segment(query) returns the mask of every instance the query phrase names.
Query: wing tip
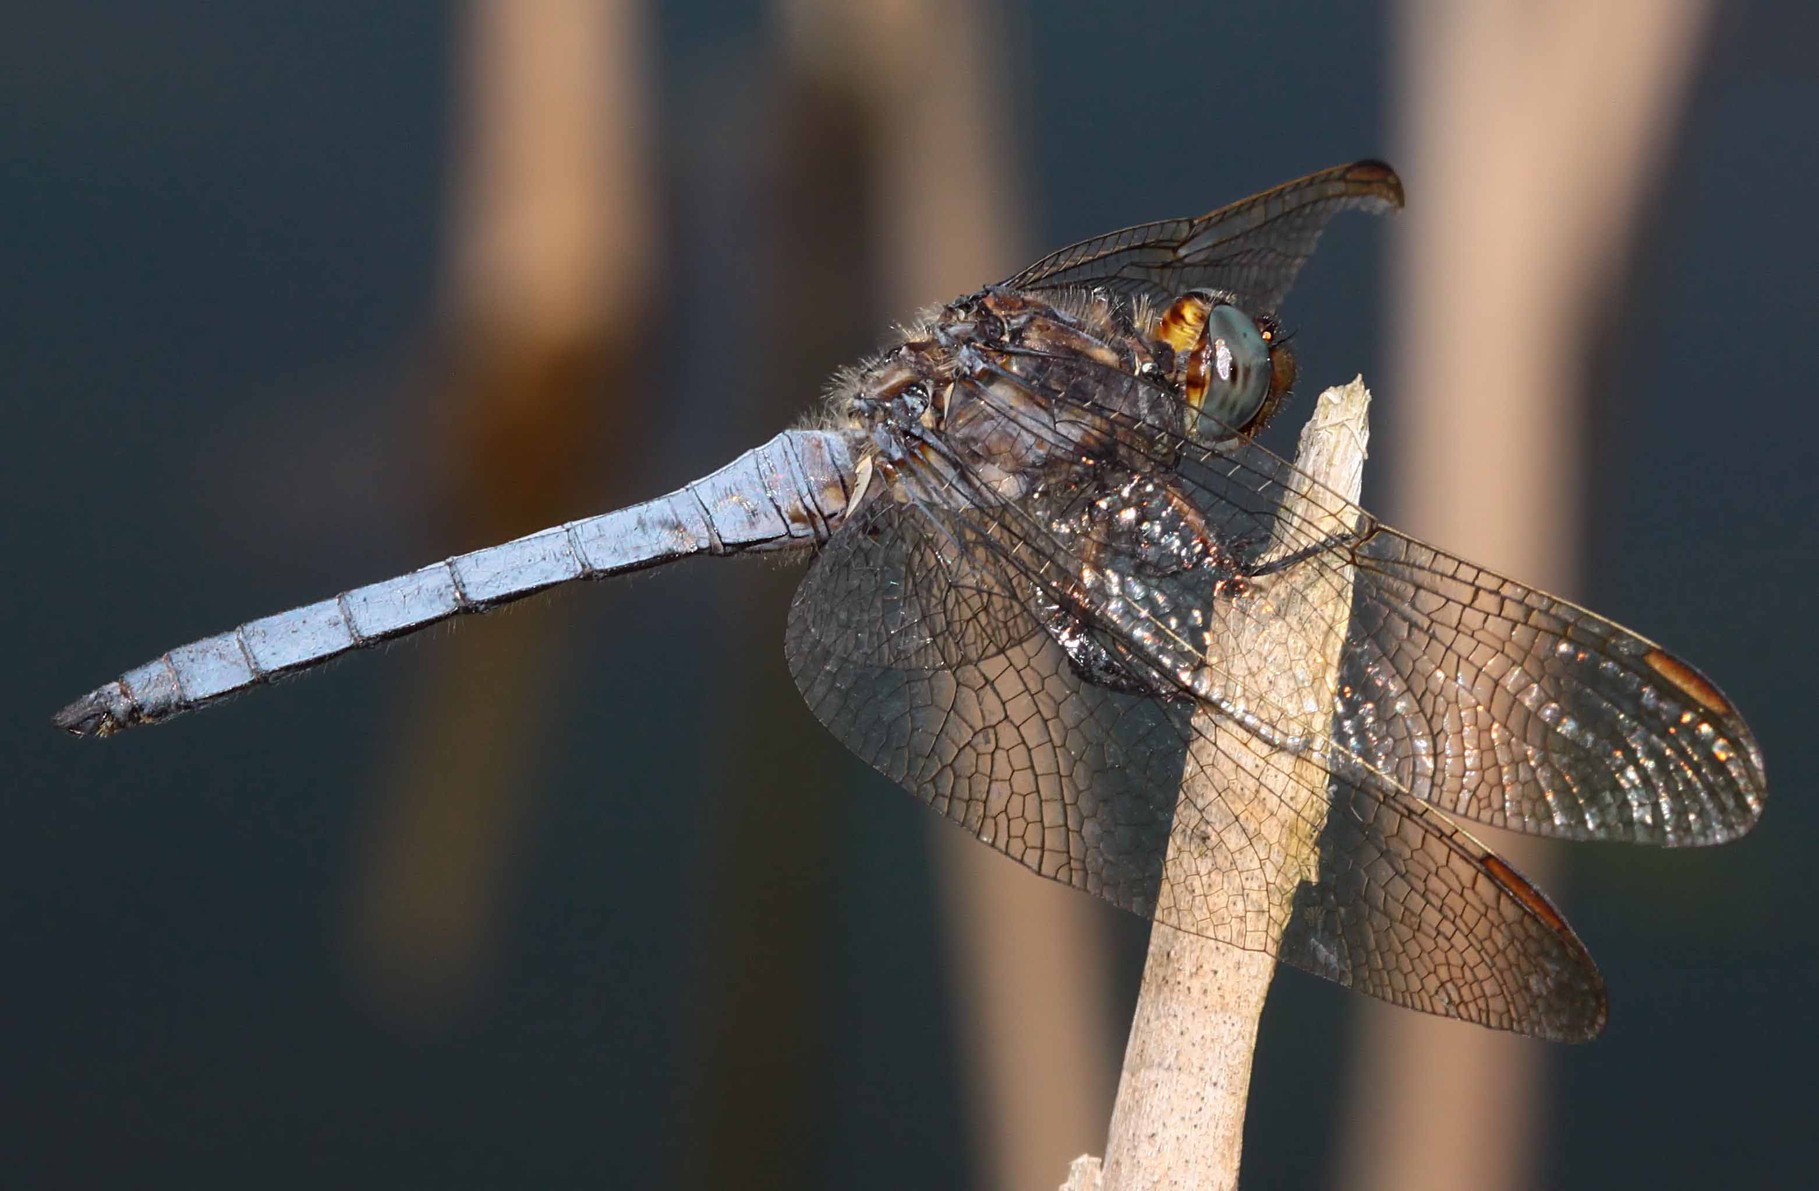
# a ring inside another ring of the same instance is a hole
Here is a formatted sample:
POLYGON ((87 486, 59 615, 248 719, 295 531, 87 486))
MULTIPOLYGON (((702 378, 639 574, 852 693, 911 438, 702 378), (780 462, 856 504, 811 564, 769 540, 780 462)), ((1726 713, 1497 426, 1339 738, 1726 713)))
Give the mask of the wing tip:
POLYGON ((1608 997, 1603 978, 1588 948, 1553 902, 1521 873, 1495 853, 1485 850, 1480 857, 1482 868, 1504 892, 1542 925, 1563 954, 1553 967, 1552 995, 1542 1002, 1538 1019, 1513 1023, 1516 1032, 1572 1044, 1590 1042, 1600 1035, 1608 1022, 1608 997))
POLYGON ((1363 193, 1375 202, 1375 211, 1400 210, 1405 206, 1405 190, 1397 171, 1385 161, 1369 157, 1343 168, 1347 181, 1362 188, 1363 193))
POLYGON ((1738 708, 1705 674, 1690 664, 1657 647, 1650 647, 1642 656, 1642 661, 1687 702, 1686 713, 1700 717, 1699 731, 1704 734, 1704 746, 1710 758, 1727 767, 1742 804, 1714 826, 1708 837, 1694 842, 1702 843, 1726 843, 1749 834, 1759 821, 1766 801, 1766 772, 1760 745, 1738 708))
POLYGON ((1573 1045, 1579 1045, 1593 1042, 1602 1034, 1608 1023, 1608 1000, 1600 978, 1594 1006, 1590 1015, 1568 1017, 1536 1035, 1547 1040, 1573 1045))

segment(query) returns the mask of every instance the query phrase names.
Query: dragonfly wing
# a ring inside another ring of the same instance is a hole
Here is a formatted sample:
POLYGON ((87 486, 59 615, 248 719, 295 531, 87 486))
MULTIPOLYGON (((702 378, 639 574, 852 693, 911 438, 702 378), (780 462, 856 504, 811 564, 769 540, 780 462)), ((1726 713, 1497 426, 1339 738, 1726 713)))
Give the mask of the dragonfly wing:
MULTIPOLYGON (((947 508, 881 497, 849 519, 815 561, 792 606, 787 649, 793 674, 813 713, 858 755, 978 838, 1033 870, 1184 931, 1262 952, 1393 1003, 1541 1036, 1575 1039, 1594 1035, 1603 1021, 1603 986, 1582 944, 1534 888, 1435 813, 1369 771, 1335 783, 1311 755, 1289 753, 1190 699, 1091 678, 1062 647, 1047 618, 1063 600, 1053 541, 1013 505, 947 508), (1291 875, 1294 839, 1313 841, 1318 864, 1291 875)), ((1100 642, 1136 674, 1144 664, 1112 635, 1100 642)))
MULTIPOLYGON (((1739 712, 1707 678, 1653 643, 1593 613, 1467 562, 1389 528, 1249 439, 1234 435, 1214 445, 1192 440, 1170 428, 1189 425, 1174 395, 1137 377, 1084 359, 1005 352, 1001 375, 1041 401, 1000 402, 1001 413, 1022 419, 1026 431, 1070 442, 1068 420, 1128 424, 1119 446, 1131 467, 1163 476, 1215 537, 1261 563, 1261 542, 1282 543, 1297 567, 1330 572, 1334 582, 1352 583, 1353 609, 1333 735, 1339 752, 1451 814, 1536 835, 1678 846, 1723 842, 1749 831, 1761 813, 1766 784, 1759 747, 1739 712), (1301 519, 1282 507, 1290 490, 1318 515, 1301 519), (1357 534, 1333 537, 1333 524, 1358 525, 1357 534), (1046 425, 1026 412, 1039 405, 1050 410, 1046 425), (1122 411, 1144 410, 1141 422, 1122 411)), ((1228 609, 1231 617, 1274 615, 1267 599, 1228 609)), ((1257 712, 1266 721, 1286 714, 1264 704, 1257 712)), ((1217 673, 1228 660, 1209 656, 1204 667, 1217 673)))
POLYGON ((822 550, 799 589, 790 613, 786 649, 793 677, 815 716, 858 756, 979 838, 1040 873, 1146 915, 1154 904, 1182 764, 1180 732, 1169 722, 1181 709, 1076 680, 1061 652, 989 556, 973 555, 917 505, 881 499, 866 505, 822 550))
POLYGON ((1761 753, 1748 725, 1721 692, 1689 664, 1601 617, 1384 527, 1353 550, 1359 580, 1338 727, 1343 746, 1451 813, 1515 830, 1574 839, 1612 839, 1672 846, 1713 845, 1750 831, 1761 813, 1766 786, 1761 753))
POLYGON ((1232 293, 1251 314, 1274 314, 1333 214, 1350 208, 1378 214, 1403 206, 1401 181, 1390 167, 1377 161, 1362 161, 1317 172, 1192 219, 1173 219, 1135 226, 1089 239, 1054 252, 1003 283, 1006 288, 1028 291, 1096 288, 1166 300, 1192 288, 1212 288, 1232 293))
POLYGON ((1603 981, 1588 951, 1554 906, 1516 870, 1436 811, 1386 781, 1335 779, 1332 806, 1319 841, 1319 877, 1298 889, 1282 945, 1283 962, 1403 1006, 1557 1041, 1584 1042, 1601 1033, 1607 1014, 1603 981))

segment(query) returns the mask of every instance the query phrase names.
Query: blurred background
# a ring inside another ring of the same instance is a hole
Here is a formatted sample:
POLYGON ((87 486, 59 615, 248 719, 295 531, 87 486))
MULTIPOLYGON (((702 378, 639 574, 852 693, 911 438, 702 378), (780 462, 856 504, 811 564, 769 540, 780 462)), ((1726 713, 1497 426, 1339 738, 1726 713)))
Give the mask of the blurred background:
POLYGON ((1506 846, 1564 902, 1611 984, 1611 1028, 1590 1047, 1554 1048, 1382 1008, 1292 971, 1276 981, 1258 1050, 1244 1165, 1250 1187, 1791 1186, 1819 1164, 1809 1075, 1818 1063, 1819 892, 1804 861, 1819 828, 1809 594, 1819 576, 1819 463, 1810 330, 1819 18, 1803 3, 1307 3, 1130 9, 1080 3, 512 0, 9 5, 0 59, 0 359, 6 371, 4 789, 0 1185, 1017 1187, 1057 1185, 1073 1155, 1102 1149, 1146 926, 996 858, 847 757, 800 706, 780 656, 791 569, 714 559, 537 600, 105 746, 60 739, 47 721, 65 700, 176 643, 437 558, 669 490, 797 419, 835 367, 878 345, 890 324, 1088 233, 1215 206, 1315 168, 1373 154, 1396 162, 1410 191, 1406 216, 1337 223, 1289 302, 1303 389, 1276 429, 1287 443, 1318 390, 1362 371, 1378 396, 1365 503, 1457 552, 1571 594, 1703 666, 1751 718, 1769 761, 1771 804, 1754 837, 1712 853, 1506 846))

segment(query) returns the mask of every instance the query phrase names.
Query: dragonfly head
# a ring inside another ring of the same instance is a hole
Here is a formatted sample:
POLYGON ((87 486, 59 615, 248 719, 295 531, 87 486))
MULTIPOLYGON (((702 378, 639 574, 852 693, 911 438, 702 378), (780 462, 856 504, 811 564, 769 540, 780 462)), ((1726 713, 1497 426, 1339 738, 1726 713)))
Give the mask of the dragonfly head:
POLYGON ((1152 334, 1174 351, 1174 378, 1194 416, 1190 429, 1198 438, 1217 439, 1259 431, 1281 404, 1297 373, 1294 358, 1273 318, 1254 318, 1215 291, 1193 290, 1177 299, 1162 313, 1152 334))

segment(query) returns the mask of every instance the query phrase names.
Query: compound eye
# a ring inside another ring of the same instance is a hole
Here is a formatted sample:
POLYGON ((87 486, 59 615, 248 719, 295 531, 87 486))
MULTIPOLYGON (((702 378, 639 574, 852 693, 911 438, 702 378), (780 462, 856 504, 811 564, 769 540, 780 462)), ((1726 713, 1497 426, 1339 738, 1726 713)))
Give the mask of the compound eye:
POLYGON ((1259 415, 1272 389, 1271 350, 1251 317, 1230 304, 1219 304, 1208 313, 1202 349, 1205 354, 1205 387, 1199 410, 1209 437, 1224 437, 1221 432, 1242 431, 1259 415))

